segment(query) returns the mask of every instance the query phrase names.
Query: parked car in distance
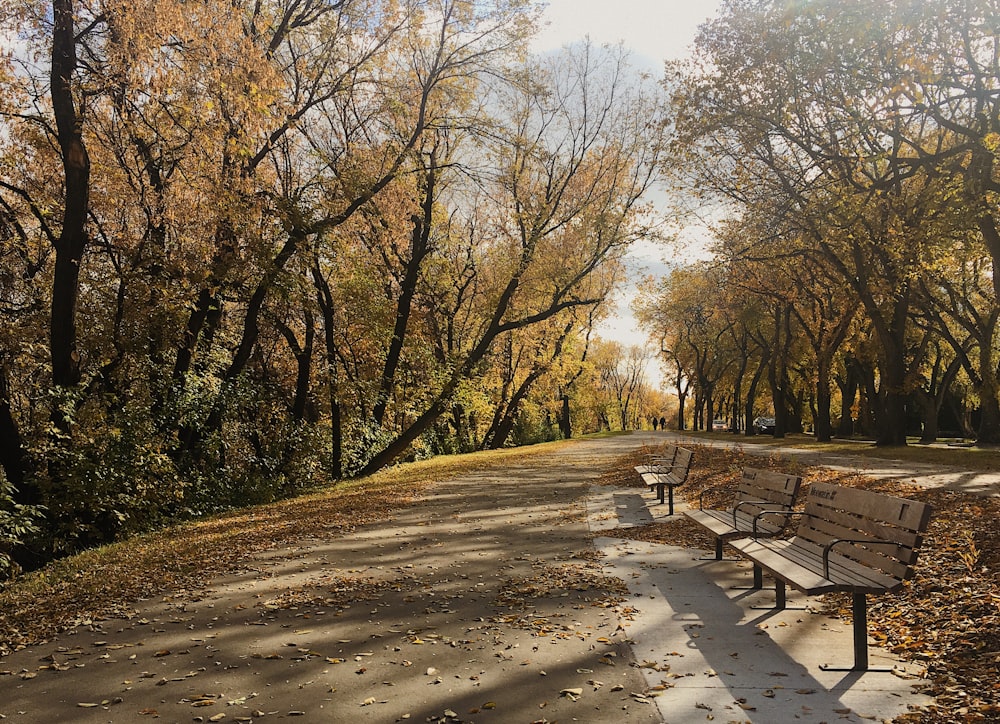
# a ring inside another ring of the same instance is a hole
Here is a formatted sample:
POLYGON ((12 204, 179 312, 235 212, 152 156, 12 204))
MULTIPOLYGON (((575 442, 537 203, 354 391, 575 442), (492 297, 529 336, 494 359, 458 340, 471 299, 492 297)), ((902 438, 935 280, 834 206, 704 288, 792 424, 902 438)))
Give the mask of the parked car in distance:
POLYGON ((715 419, 712 423, 712 431, 726 431, 728 428, 726 421, 722 419, 715 419))
POLYGON ((753 422, 753 426, 755 434, 774 434, 776 422, 774 417, 756 417, 753 422))

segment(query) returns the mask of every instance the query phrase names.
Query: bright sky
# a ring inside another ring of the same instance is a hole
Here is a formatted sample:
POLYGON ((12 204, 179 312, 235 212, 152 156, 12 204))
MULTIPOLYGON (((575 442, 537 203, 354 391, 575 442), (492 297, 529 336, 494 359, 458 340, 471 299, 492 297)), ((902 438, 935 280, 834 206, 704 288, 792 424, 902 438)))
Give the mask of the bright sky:
MULTIPOLYGON (((541 52, 555 49, 588 36, 596 43, 616 43, 620 41, 635 54, 633 59, 636 66, 657 74, 661 72, 663 60, 681 58, 686 54, 696 35, 698 26, 715 15, 722 0, 548 0, 545 17, 549 22, 535 41, 535 50, 541 52)), ((598 330, 602 337, 619 341, 628 345, 642 345, 646 343, 645 335, 639 330, 628 304, 636 290, 631 285, 619 301, 618 313, 598 330)), ((631 265, 635 274, 662 273, 666 268, 663 260, 667 250, 657 246, 647 245, 633 249, 631 256, 631 265)), ((660 384, 659 364, 652 360, 647 366, 647 374, 653 384, 660 384)))
POLYGON ((697 26, 715 14, 722 0, 548 0, 545 15, 550 24, 542 30, 534 46, 539 50, 553 49, 588 36, 597 43, 614 43, 621 41, 636 54, 636 63, 649 64, 659 71, 663 60, 682 57, 696 35, 697 26))

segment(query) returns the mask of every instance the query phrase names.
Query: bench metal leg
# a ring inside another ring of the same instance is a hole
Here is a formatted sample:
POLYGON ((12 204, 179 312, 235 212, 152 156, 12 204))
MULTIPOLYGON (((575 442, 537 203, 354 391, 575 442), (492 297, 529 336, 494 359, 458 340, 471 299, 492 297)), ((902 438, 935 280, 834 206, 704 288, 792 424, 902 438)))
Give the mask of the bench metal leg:
POLYGON ((853 629, 854 663, 853 667, 836 667, 824 664, 820 668, 825 671, 862 672, 892 672, 894 667, 870 667, 868 661, 867 624, 867 610, 866 593, 853 592, 853 629))
POLYGON ((763 590, 763 573, 761 568, 755 564, 753 566, 753 584, 750 586, 732 586, 733 590, 763 590))
POLYGON ((715 538, 715 549, 714 556, 701 556, 696 560, 709 561, 719 561, 723 560, 723 542, 721 538, 715 538))
MULTIPOLYGON (((750 606, 753 610, 806 610, 806 606, 791 606, 787 605, 786 585, 784 580, 775 578, 775 604, 773 607, 761 606, 750 606)), ((757 573, 758 569, 755 565, 755 585, 757 582, 757 573)))
POLYGON ((733 561, 738 561, 742 559, 738 558, 724 558, 723 548, 724 550, 724 541, 720 536, 715 539, 715 551, 713 557, 707 556, 698 557, 698 560, 709 561, 720 561, 724 560, 733 561))
POLYGON ((855 661, 854 670, 862 671, 868 669, 867 630, 867 614, 866 595, 863 593, 853 592, 853 625, 854 655, 855 661))
MULTIPOLYGON (((672 516, 674 513, 674 495, 673 486, 668 485, 668 492, 669 502, 668 515, 672 516)), ((661 496, 661 504, 662 502, 662 494, 661 496)))
POLYGON ((775 585, 775 609, 780 610, 785 610, 787 602, 786 591, 786 586, 784 581, 776 578, 775 585))

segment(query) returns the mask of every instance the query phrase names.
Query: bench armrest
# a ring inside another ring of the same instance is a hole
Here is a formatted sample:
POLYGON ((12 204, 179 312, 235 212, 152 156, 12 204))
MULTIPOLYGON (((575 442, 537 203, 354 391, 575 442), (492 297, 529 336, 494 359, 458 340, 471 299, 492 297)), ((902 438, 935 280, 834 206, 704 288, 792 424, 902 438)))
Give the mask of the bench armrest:
POLYGON ((835 539, 830 541, 824 546, 823 553, 823 577, 829 579, 829 557, 831 552, 834 547, 840 544, 862 545, 866 546, 879 545, 898 547, 898 543, 884 540, 862 539, 835 539))
POLYGON ((812 514, 801 511, 788 510, 782 509, 783 510, 767 511, 763 511, 755 516, 753 524, 753 529, 752 534, 755 539, 759 537, 758 524, 758 520, 765 515, 776 514, 781 515, 786 517, 786 526, 788 521, 787 519, 794 516, 799 516, 812 518, 819 517, 812 514))
POLYGON ((757 519, 766 514, 773 513, 781 513, 788 512, 789 509, 785 506, 769 501, 746 499, 740 501, 734 505, 732 510, 733 526, 734 530, 739 530, 737 523, 737 515, 741 507, 745 505, 753 505, 758 507, 762 506, 773 505, 777 507, 762 511, 755 515, 753 520, 754 524, 754 530, 756 533, 756 525, 757 519))

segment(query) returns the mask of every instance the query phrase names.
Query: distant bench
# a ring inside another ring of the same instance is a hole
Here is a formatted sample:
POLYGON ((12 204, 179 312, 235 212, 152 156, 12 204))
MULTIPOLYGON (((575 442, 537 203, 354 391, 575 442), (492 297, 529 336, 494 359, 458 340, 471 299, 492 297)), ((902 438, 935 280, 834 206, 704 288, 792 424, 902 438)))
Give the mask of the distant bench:
POLYGON ((801 483, 801 476, 746 467, 743 471, 736 490, 736 496, 731 506, 724 509, 707 509, 703 507, 704 496, 711 488, 701 493, 698 510, 686 510, 684 515, 708 531, 715 538, 715 560, 722 560, 724 543, 733 539, 751 536, 764 537, 774 537, 783 532, 789 521, 792 508, 801 483))
POLYGON ((786 606, 785 583, 807 595, 841 591, 853 594, 854 666, 848 669, 823 667, 827 670, 869 671, 867 643, 867 594, 883 594, 898 591, 906 579, 912 577, 918 549, 930 518, 931 508, 928 504, 864 490, 814 482, 810 487, 804 513, 793 537, 787 540, 752 537, 730 540, 729 544, 754 565, 755 581, 760 580, 761 569, 775 578, 776 610, 786 606))
POLYGON ((648 464, 635 466, 635 470, 641 477, 643 482, 651 489, 655 488, 658 496, 659 503, 663 504, 668 496, 669 504, 669 516, 674 514, 674 488, 680 486, 686 481, 693 456, 693 451, 674 445, 669 445, 664 448, 663 453, 652 456, 648 464))

